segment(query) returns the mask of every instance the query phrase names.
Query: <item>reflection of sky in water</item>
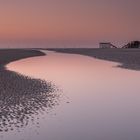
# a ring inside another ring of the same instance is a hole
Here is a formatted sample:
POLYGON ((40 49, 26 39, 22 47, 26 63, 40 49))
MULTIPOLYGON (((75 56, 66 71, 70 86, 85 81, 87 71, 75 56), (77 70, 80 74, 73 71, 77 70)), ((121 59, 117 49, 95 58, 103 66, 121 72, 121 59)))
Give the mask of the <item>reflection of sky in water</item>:
MULTIPOLYGON (((46 56, 26 59, 15 62, 10 64, 8 68, 24 74, 43 79, 49 80, 62 88, 64 93, 64 96, 68 97, 69 104, 66 104, 67 101, 62 102, 55 110, 56 116, 51 116, 45 115, 45 119, 40 119, 40 125, 39 134, 37 137, 32 130, 30 140, 39 140, 37 139, 46 140, 89 140, 125 140, 123 139, 132 140, 140 140, 140 90, 139 86, 140 80, 140 72, 118 68, 115 63, 99 60, 84 56, 78 55, 55 53, 50 53, 46 56)), ((21 135, 27 137, 28 132, 21 135)), ((40 117, 42 116, 40 113, 40 117)))
POLYGON ((46 108, 50 109, 51 108, 57 104, 57 98, 58 96, 53 93, 55 90, 55 86, 48 82, 39 79, 35 79, 25 76, 6 70, 1 70, 0 73, 0 131, 4 131, 6 132, 10 130, 14 130, 16 128, 21 128, 28 125, 29 121, 34 121, 35 115, 37 115, 41 112, 43 112, 46 108))

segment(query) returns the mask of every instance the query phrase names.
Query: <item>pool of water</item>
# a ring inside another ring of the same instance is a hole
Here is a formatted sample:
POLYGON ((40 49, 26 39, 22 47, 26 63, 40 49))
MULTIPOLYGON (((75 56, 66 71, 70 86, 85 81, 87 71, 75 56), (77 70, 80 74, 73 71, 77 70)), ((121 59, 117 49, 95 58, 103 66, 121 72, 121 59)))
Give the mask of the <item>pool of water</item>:
POLYGON ((85 56, 72 54, 68 54, 45 51, 47 55, 45 56, 29 58, 13 62, 7 65, 7 69, 29 76, 34 78, 38 78, 46 80, 52 82, 59 89, 56 94, 60 95, 59 104, 53 108, 46 112, 46 111, 40 113, 36 116, 34 116, 37 120, 20 129, 15 130, 6 132, 0 132, 0 139, 7 140, 140 140, 140 72, 124 69, 118 68, 116 63, 100 60, 85 56))

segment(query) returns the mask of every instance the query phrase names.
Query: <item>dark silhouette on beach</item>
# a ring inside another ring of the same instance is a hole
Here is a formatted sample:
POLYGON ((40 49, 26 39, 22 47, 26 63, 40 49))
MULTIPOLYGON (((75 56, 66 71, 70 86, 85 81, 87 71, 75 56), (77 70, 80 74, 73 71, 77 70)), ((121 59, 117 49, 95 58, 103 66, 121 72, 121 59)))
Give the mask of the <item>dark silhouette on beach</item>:
POLYGON ((140 48, 140 41, 131 41, 131 42, 124 46, 122 47, 125 48, 140 48))

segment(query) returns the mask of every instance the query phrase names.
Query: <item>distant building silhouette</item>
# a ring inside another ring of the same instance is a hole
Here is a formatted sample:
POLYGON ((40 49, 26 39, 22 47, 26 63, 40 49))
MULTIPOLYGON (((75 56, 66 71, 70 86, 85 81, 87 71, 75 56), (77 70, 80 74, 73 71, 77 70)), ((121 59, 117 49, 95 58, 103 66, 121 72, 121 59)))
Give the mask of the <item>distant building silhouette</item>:
POLYGON ((104 42, 106 43, 101 43, 99 44, 99 48, 118 48, 114 45, 113 45, 109 42, 104 42))
POLYGON ((140 41, 131 41, 131 42, 122 47, 123 48, 140 48, 140 41))

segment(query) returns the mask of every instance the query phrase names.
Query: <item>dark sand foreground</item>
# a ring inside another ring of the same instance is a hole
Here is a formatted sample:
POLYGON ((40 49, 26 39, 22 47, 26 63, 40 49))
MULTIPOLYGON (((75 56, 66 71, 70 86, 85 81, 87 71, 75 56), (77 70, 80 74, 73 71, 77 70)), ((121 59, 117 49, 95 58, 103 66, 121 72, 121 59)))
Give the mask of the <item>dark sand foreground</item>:
POLYGON ((140 70, 140 49, 104 49, 82 48, 60 48, 58 49, 49 49, 47 50, 51 50, 59 52, 68 53, 77 54, 86 55, 92 57, 99 58, 97 59, 102 59, 110 61, 112 61, 120 63, 121 64, 117 66, 120 67, 129 69, 134 70, 140 70))
POLYGON ((22 49, 1 49, 0 52, 0 68, 4 67, 5 65, 13 61, 14 61, 25 58, 37 56, 41 56, 45 55, 44 53, 37 50, 22 49))
POLYGON ((7 49, 3 50, 0 50, 0 131, 7 131, 15 129, 15 128, 18 129, 27 125, 29 121, 34 121, 34 115, 38 115, 38 112, 43 112, 44 108, 52 108, 55 104, 55 100, 56 98, 54 94, 52 94, 54 90, 54 86, 49 82, 44 81, 40 79, 37 79, 22 75, 12 71, 5 69, 5 65, 13 61, 25 58, 36 56, 40 56, 45 55, 45 54, 39 51, 34 50, 14 49, 7 49))

